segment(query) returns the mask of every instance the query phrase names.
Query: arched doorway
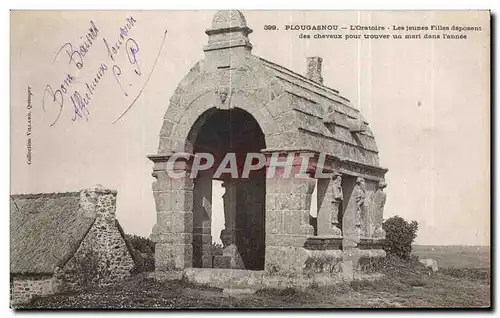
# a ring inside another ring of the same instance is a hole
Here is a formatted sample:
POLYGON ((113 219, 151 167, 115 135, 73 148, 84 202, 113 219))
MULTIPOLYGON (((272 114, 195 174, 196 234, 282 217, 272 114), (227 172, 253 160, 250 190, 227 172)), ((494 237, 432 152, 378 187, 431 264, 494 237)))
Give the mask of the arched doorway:
POLYGON ((258 153, 266 147, 264 135, 258 123, 251 114, 239 108, 224 110, 213 108, 203 113, 194 124, 189 134, 188 140, 191 144, 194 154, 205 153, 211 153, 215 160, 213 167, 197 174, 194 181, 193 242, 193 267, 235 268, 253 270, 263 270, 265 253, 265 200, 266 196, 265 167, 259 170, 251 171, 248 178, 241 178, 246 157, 248 153, 258 153), (211 245, 212 241, 211 232, 212 206, 212 180, 221 180, 225 191, 223 197, 224 227, 220 236, 223 246, 222 254, 215 255, 211 245), (227 167, 227 161, 223 160, 228 154, 236 156, 237 176, 231 173, 214 174, 220 166, 227 167))

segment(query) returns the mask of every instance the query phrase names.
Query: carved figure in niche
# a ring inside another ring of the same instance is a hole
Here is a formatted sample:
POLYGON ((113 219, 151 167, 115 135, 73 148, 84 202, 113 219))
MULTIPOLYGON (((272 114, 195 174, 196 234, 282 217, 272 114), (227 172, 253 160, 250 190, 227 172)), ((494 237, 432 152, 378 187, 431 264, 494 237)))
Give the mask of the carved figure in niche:
POLYGON ((358 177, 356 181, 356 185, 354 191, 355 191, 356 209, 356 219, 355 224, 359 229, 361 226, 361 217, 365 215, 365 209, 366 189, 365 182, 364 178, 358 177))
POLYGON ((341 184, 342 182, 342 178, 341 174, 334 174, 332 184, 333 195, 332 206, 331 225, 335 235, 341 235, 341 231, 339 227, 339 217, 340 205, 343 198, 343 193, 341 184))
POLYGON ((388 185, 383 181, 379 181, 377 185, 377 190, 375 193, 373 202, 374 206, 373 212, 374 212, 375 229, 373 237, 378 238, 384 239, 386 236, 386 234, 382 227, 383 217, 383 212, 386 201, 386 194, 383 189, 388 185))

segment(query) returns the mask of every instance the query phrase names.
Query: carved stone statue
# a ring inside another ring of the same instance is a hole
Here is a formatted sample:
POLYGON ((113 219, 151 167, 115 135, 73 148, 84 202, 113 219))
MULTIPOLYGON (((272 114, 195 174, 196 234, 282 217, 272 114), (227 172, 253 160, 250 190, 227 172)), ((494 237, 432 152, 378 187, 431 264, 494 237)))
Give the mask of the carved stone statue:
POLYGON ((374 204, 373 209, 375 226, 375 230, 373 236, 373 237, 378 238, 384 239, 386 236, 386 234, 382 227, 383 217, 383 212, 386 201, 386 193, 382 190, 388 185, 383 181, 379 181, 377 186, 377 190, 375 193, 373 203, 374 204))
POLYGON ((341 184, 342 182, 342 176, 339 174, 334 174, 332 184, 333 196, 332 205, 331 224, 333 231, 335 235, 341 235, 341 230, 339 226, 339 219, 340 205, 343 199, 343 193, 341 184))
POLYGON ((359 229, 361 226, 361 218, 366 215, 365 214, 365 207, 366 189, 365 182, 364 178, 358 177, 356 181, 356 185, 354 191, 355 191, 356 209, 356 219, 355 224, 359 229))

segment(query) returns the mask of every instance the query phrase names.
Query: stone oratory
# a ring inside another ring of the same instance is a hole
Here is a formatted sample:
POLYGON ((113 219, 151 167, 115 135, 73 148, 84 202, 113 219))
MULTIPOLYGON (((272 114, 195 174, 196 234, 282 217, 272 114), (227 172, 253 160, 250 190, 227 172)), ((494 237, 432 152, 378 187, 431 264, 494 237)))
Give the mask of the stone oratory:
POLYGON ((323 85, 321 57, 306 57, 307 72, 305 76, 252 54, 252 45, 249 39, 250 30, 242 13, 238 11, 219 11, 214 16, 211 28, 206 31, 208 42, 203 48, 205 58, 196 63, 179 84, 172 96, 164 117, 157 154, 148 156, 153 163, 153 190, 158 218, 150 237, 156 242, 155 259, 156 274, 184 276, 195 281, 202 277, 253 277, 257 284, 282 284, 286 281, 297 284, 321 277, 321 281, 356 278, 365 273, 366 265, 386 256, 381 246, 386 235, 382 228, 385 188, 384 176, 387 170, 379 165, 378 151, 373 134, 358 110, 336 90, 323 85), (227 152, 235 153, 238 158, 248 153, 262 153, 268 158, 277 153, 285 160, 290 153, 297 157, 309 153, 316 159, 322 155, 326 158, 322 169, 331 172, 327 178, 316 177, 316 160, 310 160, 307 177, 294 179, 266 178, 266 167, 252 172, 248 179, 239 179, 223 174, 217 179, 223 182, 225 229, 220 233, 224 248, 222 255, 213 255, 211 231, 213 169, 204 171, 195 178, 189 178, 193 156, 202 152, 214 153, 216 167, 227 152), (175 160, 175 173, 184 173, 186 178, 172 179, 167 170, 167 162, 174 153, 184 153, 183 158, 175 160), (313 192, 317 194, 317 218, 310 218, 310 206, 313 192))

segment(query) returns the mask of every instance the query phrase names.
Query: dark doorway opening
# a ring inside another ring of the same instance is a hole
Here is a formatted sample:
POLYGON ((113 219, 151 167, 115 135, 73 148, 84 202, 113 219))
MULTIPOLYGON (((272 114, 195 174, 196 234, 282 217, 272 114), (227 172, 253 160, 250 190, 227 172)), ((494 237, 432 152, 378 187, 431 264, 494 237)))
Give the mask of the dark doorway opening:
POLYGON ((194 183, 193 244, 193 267, 238 268, 252 270, 263 270, 265 253, 265 207, 266 187, 265 168, 250 172, 249 177, 245 179, 241 178, 246 157, 248 153, 258 153, 266 147, 264 135, 257 122, 250 113, 238 108, 223 110, 212 109, 202 114, 191 130, 190 135, 194 153, 209 153, 214 156, 215 162, 212 169, 199 173, 194 183), (224 221, 220 237, 223 247, 221 252, 213 248, 213 242, 219 239, 211 237, 212 215, 221 211, 213 211, 213 206, 223 207, 224 221), (235 153, 238 175, 237 179, 230 173, 224 173, 219 176, 213 176, 228 153, 235 153), (213 204, 212 197, 222 197, 218 194, 213 195, 213 180, 221 181, 223 186, 222 204, 213 204))

